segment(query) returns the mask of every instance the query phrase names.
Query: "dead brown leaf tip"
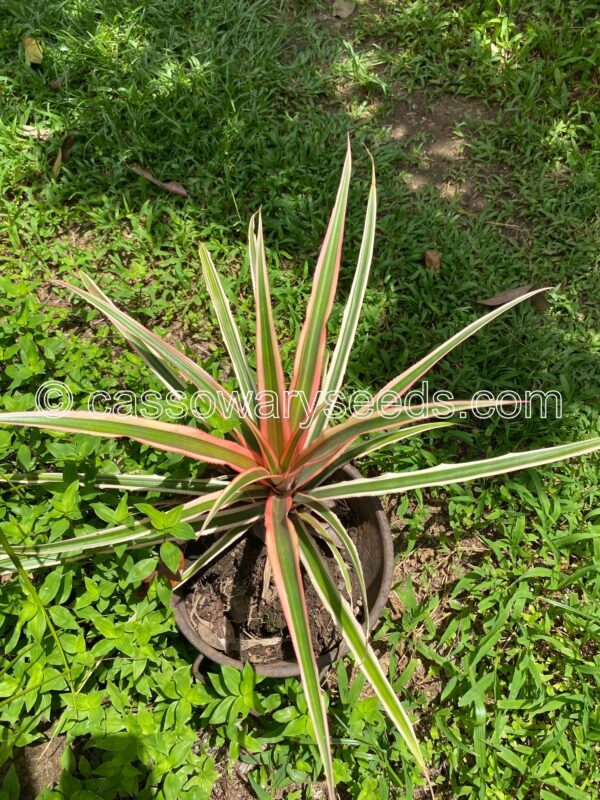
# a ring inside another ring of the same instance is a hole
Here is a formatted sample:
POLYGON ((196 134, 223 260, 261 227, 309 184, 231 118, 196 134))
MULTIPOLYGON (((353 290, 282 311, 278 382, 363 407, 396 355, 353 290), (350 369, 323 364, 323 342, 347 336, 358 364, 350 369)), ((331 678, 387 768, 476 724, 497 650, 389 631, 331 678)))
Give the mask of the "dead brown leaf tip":
POLYGON ((439 252, 435 250, 430 249, 425 251, 424 258, 424 262, 425 268, 435 273, 439 273, 441 268, 441 256, 439 252))
POLYGON ((131 168, 134 173, 144 178, 158 187, 170 193, 187 198, 189 194, 185 188, 181 184, 176 181, 168 181, 164 182, 155 178, 151 170, 137 166, 131 168))
MULTIPOLYGON (((490 307, 497 307, 523 296, 535 289, 535 284, 531 283, 514 288, 506 290, 489 298, 476 301, 480 304, 490 307)), ((544 295, 540 293, 532 298, 532 302, 535 308, 542 310, 550 306, 544 295)))

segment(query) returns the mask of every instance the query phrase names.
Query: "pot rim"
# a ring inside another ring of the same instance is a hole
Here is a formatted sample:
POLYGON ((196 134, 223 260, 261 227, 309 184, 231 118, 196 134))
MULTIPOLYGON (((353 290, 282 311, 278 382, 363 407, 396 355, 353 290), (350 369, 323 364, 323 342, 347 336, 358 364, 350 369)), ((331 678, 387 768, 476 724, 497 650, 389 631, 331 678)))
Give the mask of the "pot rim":
MULTIPOLYGON (((356 498, 371 506, 382 549, 382 570, 379 591, 369 611, 369 631, 373 628, 385 606, 391 589, 394 563, 393 541, 387 517, 379 500, 372 497, 356 498)), ((177 626, 188 642, 200 653, 213 662, 242 669, 246 661, 234 658, 206 643, 193 627, 185 602, 186 592, 183 588, 179 591, 175 590, 171 602, 177 626)), ((301 674, 298 661, 280 660, 262 664, 249 661, 256 673, 266 677, 297 677, 301 674)), ((319 671, 325 670, 339 658, 346 654, 348 650, 344 642, 341 641, 332 648, 320 654, 316 659, 319 671)), ((351 479, 357 479, 363 476, 353 465, 349 464, 340 469, 351 479)))

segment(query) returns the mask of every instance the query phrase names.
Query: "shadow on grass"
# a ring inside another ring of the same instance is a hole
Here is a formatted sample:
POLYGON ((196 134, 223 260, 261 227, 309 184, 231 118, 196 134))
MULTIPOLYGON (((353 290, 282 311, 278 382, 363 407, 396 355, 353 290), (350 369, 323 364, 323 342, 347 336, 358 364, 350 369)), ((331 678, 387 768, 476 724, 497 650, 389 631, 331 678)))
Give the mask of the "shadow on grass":
MULTIPOLYGON (((575 236, 593 210, 586 186, 552 180, 542 159, 536 168, 552 197, 538 200, 537 215, 526 217, 529 201, 514 161, 504 164, 482 155, 482 148, 512 124, 501 107, 440 94, 440 87, 408 96, 381 72, 371 52, 388 25, 388 41, 415 49, 414 31, 428 22, 426 6, 404 11, 379 9, 381 24, 369 23, 374 38, 351 50, 344 46, 354 29, 332 21, 324 5, 235 0, 201 3, 192 0, 138 3, 103 0, 69 5, 51 0, 25 9, 13 0, 6 7, 8 49, 4 49, 10 87, 8 105, 18 120, 27 97, 27 123, 49 128, 48 140, 20 142, 22 162, 9 182, 14 201, 25 200, 16 215, 44 216, 49 226, 40 235, 14 216, 26 252, 45 246, 44 262, 52 270, 63 270, 63 239, 70 254, 96 273, 136 283, 157 280, 151 297, 132 297, 131 313, 170 302, 189 308, 190 324, 206 332, 206 299, 184 266, 197 264, 195 242, 202 237, 229 244, 224 260, 237 259, 249 216, 263 203, 268 242, 279 254, 273 276, 273 291, 282 339, 297 329, 309 287, 302 262, 314 263, 335 189, 348 132, 353 134, 357 176, 348 220, 347 269, 342 271, 340 298, 347 296, 361 229, 369 166, 361 144, 372 148, 378 168, 380 214, 372 279, 349 373, 351 384, 376 388, 476 316, 475 300, 529 281, 559 285, 574 299, 553 316, 522 308, 471 340, 439 367, 435 386, 465 397, 478 390, 562 389, 571 408, 570 422, 526 421, 516 439, 546 443, 579 426, 573 421, 597 391, 596 356, 578 317, 590 271, 590 239, 585 230, 575 236), (180 181, 191 194, 187 201, 167 195, 130 173, 136 163, 153 170, 158 179, 180 181), (46 49, 39 71, 24 65, 14 45, 22 35, 36 34, 46 49), (71 133, 76 136, 72 157, 53 181, 47 173, 62 139, 71 133), (441 252, 441 274, 426 271, 422 255, 430 247, 441 252), (577 199, 580 207, 573 214, 563 211, 577 199)), ((473 78, 484 76, 506 94, 510 82, 493 50, 476 41, 466 49, 473 78)), ((499 446, 519 422, 495 426, 499 446)), ((459 11, 463 24, 477 28, 467 7, 459 11)), ((438 47, 456 47, 449 30, 438 47)), ((340 303, 335 309, 332 329, 341 317, 340 303)))
MULTIPOLYGON (((100 798, 104 800, 112 800, 117 797, 141 797, 145 788, 149 785, 150 770, 143 763, 139 738, 128 733, 117 733, 104 736, 94 736, 77 740, 74 746, 65 747, 64 738, 60 737, 52 742, 15 749, 12 761, 20 789, 19 800, 34 800, 48 789, 54 788, 63 797, 76 797, 81 791, 86 798, 100 798)), ((158 784, 160 780, 153 780, 151 784, 158 784)))

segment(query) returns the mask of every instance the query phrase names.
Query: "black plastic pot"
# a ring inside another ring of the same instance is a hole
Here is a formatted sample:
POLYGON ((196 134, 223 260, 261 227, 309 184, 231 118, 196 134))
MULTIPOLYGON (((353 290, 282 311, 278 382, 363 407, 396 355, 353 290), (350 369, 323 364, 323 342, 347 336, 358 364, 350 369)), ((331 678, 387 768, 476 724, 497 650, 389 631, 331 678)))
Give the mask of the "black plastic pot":
MULTIPOLYGON (((369 608, 369 618, 371 626, 377 621, 387 601, 391 587, 394 558, 391 534, 388 522, 380 502, 373 498, 353 498, 345 500, 355 520, 356 546, 364 572, 369 608)), ((193 627, 185 601, 188 587, 184 586, 174 593, 172 603, 178 628, 192 646, 196 648, 202 656, 217 663, 242 668, 244 664, 242 660, 234 658, 208 644, 193 627)), ((284 678, 299 675, 299 666, 296 660, 279 660, 253 665, 257 673, 264 676, 284 678)), ((348 651, 345 645, 339 642, 335 647, 318 655, 317 660, 319 670, 325 669, 348 651)), ((348 465, 341 470, 345 479, 354 479, 362 476, 354 467, 348 465)))

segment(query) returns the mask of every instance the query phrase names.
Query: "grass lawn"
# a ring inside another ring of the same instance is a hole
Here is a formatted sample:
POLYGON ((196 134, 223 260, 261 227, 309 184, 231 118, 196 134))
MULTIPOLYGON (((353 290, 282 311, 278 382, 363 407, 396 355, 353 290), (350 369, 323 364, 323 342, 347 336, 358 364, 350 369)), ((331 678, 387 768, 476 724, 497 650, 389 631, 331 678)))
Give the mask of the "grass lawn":
MULTIPOLYGON (((344 21, 332 17, 331 3, 254 0, 4 0, 0 8, 0 404, 9 410, 32 409, 37 386, 49 379, 67 381, 80 406, 91 392, 158 388, 148 371, 101 317, 50 284, 85 269, 117 303, 221 376, 226 361, 201 277, 197 243, 206 241, 226 281, 243 334, 252 341, 254 324, 245 242, 249 216, 262 205, 277 326, 288 370, 350 133, 355 161, 340 291, 330 330, 337 330, 356 261, 370 176, 366 144, 377 163, 379 206, 375 259, 348 380, 353 388, 374 390, 483 312, 477 301, 525 284, 549 286, 547 309, 521 305, 471 339, 436 368, 433 384, 466 399, 478 390, 554 390, 563 394, 562 416, 462 424, 377 454, 368 470, 395 471, 587 438, 599 433, 600 299, 598 185, 600 176, 599 25, 593 0, 479 0, 383 0, 363 3, 344 21), (166 192, 132 171, 137 166, 186 188, 187 198, 166 192), (26 64, 22 37, 34 37, 44 50, 40 65, 26 64), (427 249, 441 256, 439 271, 423 265, 427 249)), ((439 799, 450 800, 596 800, 600 794, 600 527, 598 458, 408 496, 387 506, 396 536, 395 587, 373 642, 401 699, 414 716, 439 799)), ((47 800, 309 798, 326 796, 298 681, 241 681, 234 669, 216 669, 203 687, 189 675, 193 653, 174 628, 167 587, 154 582, 145 598, 138 591, 140 580, 155 564, 153 552, 136 549, 38 574, 38 588, 69 660, 78 695, 70 694, 59 650, 45 620, 19 581, 0 579, 0 800, 47 800), (270 712, 256 720, 242 701, 245 692, 259 698, 270 712)), ((358 800, 429 797, 417 768, 348 660, 328 677, 330 719, 340 797, 358 800)), ((0 450, 3 471, 62 470, 67 485, 78 472, 147 470, 177 476, 189 469, 180 457, 114 441, 2 428, 0 450)), ((117 493, 1 487, 0 528, 13 543, 45 541, 105 527, 120 502, 117 493)))

